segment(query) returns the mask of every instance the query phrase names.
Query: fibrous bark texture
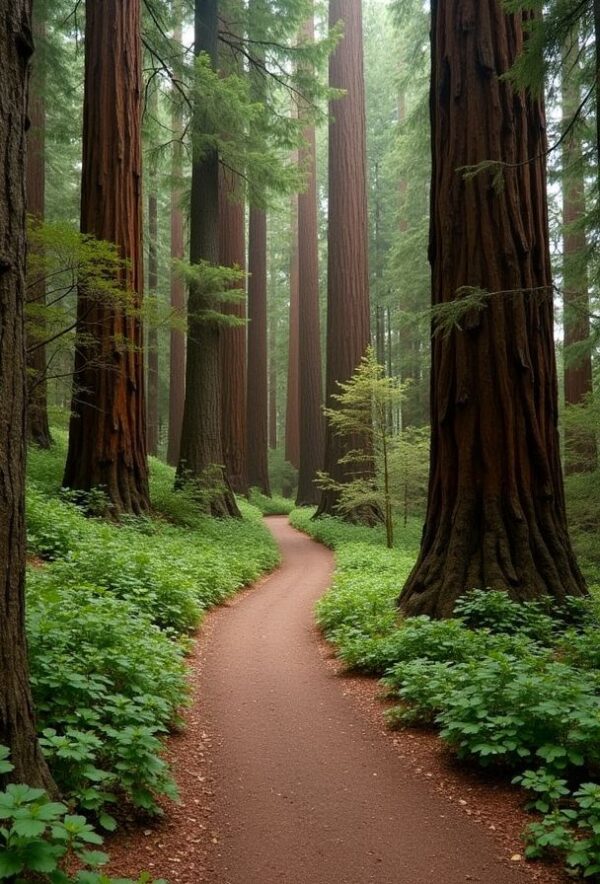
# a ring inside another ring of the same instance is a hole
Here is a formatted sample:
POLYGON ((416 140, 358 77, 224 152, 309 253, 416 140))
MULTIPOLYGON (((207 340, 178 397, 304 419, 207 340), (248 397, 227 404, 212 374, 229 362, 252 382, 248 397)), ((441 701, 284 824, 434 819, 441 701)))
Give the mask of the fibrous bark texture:
MULTIPOLYGON (((344 35, 331 57, 329 65, 329 83, 332 88, 345 90, 345 94, 330 105, 329 147, 328 289, 326 399, 328 408, 336 407, 332 396, 339 391, 337 384, 351 379, 370 343, 370 325, 366 177, 366 137, 361 4, 358 0, 330 0, 329 17, 331 27, 344 21, 344 35)), ((350 476, 357 477, 358 467, 339 464, 339 460, 352 449, 362 448, 362 441, 335 434, 328 424, 326 431, 324 469, 336 482, 345 482, 350 476)), ((322 493, 317 515, 334 514, 339 494, 329 490, 322 493)), ((368 476, 371 471, 365 463, 360 475, 368 476)))
MULTIPOLYGON (((177 471, 179 483, 190 480, 207 493, 207 507, 213 516, 240 516, 237 504, 224 468, 222 436, 222 395, 220 353, 221 328, 217 321, 207 321, 204 313, 216 307, 211 293, 206 293, 201 283, 193 282, 190 287, 188 305, 188 342, 186 372, 186 389, 181 440, 180 458, 177 471)), ((190 261, 193 266, 203 261, 214 266, 219 266, 219 158, 217 148, 204 148, 196 141, 203 131, 203 114, 196 109, 194 121, 190 226, 190 261)), ((218 13, 218 0, 197 0, 195 12, 195 54, 206 53, 215 68, 217 63, 218 13)))
MULTIPOLYGON (((224 328, 221 343, 223 450, 225 467, 234 491, 241 494, 247 492, 246 469, 246 325, 224 328)), ((245 210, 243 202, 233 197, 239 190, 231 172, 221 168, 219 195, 219 244, 220 262, 221 266, 244 269, 246 261, 245 252, 245 210)), ((223 310, 244 321, 246 315, 246 305, 244 301, 224 304, 223 310)), ((240 283, 236 283, 235 288, 240 287, 240 283)))
POLYGON ((297 469, 299 465, 300 451, 299 428, 299 270, 298 215, 298 195, 293 195, 291 202, 291 247, 289 280, 290 296, 289 321, 287 389, 285 439, 285 456, 287 461, 297 469))
POLYGON ((267 239, 267 213, 261 208, 251 207, 249 221, 248 342, 247 412, 247 477, 249 487, 258 487, 264 494, 270 495, 268 464, 268 431, 269 415, 268 410, 267 315, 267 270, 266 261, 267 239))
MULTIPOLYGON (((40 51, 45 35, 45 26, 38 9, 34 7, 34 36, 36 51, 33 62, 33 74, 30 82, 28 107, 29 125, 27 140, 27 162, 26 177, 27 211, 34 223, 43 223, 45 212, 45 120, 46 116, 44 92, 45 86, 45 62, 44 53, 40 51)), ((44 323, 36 319, 34 335, 28 329, 27 340, 28 404, 27 413, 27 439, 43 449, 50 448, 51 442, 47 405, 46 360, 46 348, 44 342, 44 323)), ((44 279, 36 284, 28 287, 28 298, 35 306, 36 312, 45 306, 46 288, 44 279)))
MULTIPOLYGON (((584 173, 581 135, 572 120, 580 105, 577 70, 579 52, 577 40, 573 38, 565 48, 563 55, 563 79, 562 86, 563 118, 565 125, 572 127, 563 144, 563 220, 564 230, 563 253, 563 315, 566 362, 564 373, 564 392, 566 405, 578 405, 584 402, 592 391, 592 359, 589 351, 574 360, 568 350, 574 345, 588 340, 590 335, 590 314, 589 283, 586 259, 587 245, 583 221, 586 209, 584 173)), ((594 470, 597 464, 597 451, 595 433, 578 430, 574 434, 567 425, 566 436, 566 472, 580 472, 594 470)))
MULTIPOLYGON (((147 338, 148 342, 147 365, 148 374, 147 395, 147 448, 150 455, 156 456, 158 452, 159 432, 159 413, 158 409, 159 379, 158 332, 155 319, 152 315, 149 325, 147 338)), ((148 266, 148 285, 151 297, 156 301, 158 285, 158 202, 155 177, 153 174, 152 179, 152 190, 148 198, 148 229, 149 243, 148 266)))
POLYGON ((3 169, 0 178, 0 744, 9 748, 15 769, 10 779, 52 789, 52 782, 37 742, 33 705, 29 683, 25 629, 25 521, 24 517, 26 386, 24 334, 25 268, 26 249, 25 128, 27 105, 28 60, 32 51, 31 4, 28 0, 0 0, 0 57, 2 61, 2 75, 0 79, 0 155, 3 159, 3 169))
POLYGON ((119 274, 124 293, 122 299, 103 297, 79 287, 74 385, 68 452, 63 485, 82 492, 102 486, 111 501, 113 515, 121 512, 142 513, 148 509, 148 477, 146 455, 143 332, 139 311, 143 288, 142 229, 141 118, 142 98, 140 20, 140 0, 123 3, 118 0, 88 0, 86 5, 85 72, 81 218, 81 232, 116 244, 129 266, 119 274))
MULTIPOLYGON (((324 419, 322 411, 322 381, 320 327, 316 165, 316 139, 314 125, 304 128, 304 144, 300 150, 299 159, 301 167, 306 168, 307 178, 306 190, 298 195, 299 304, 299 466, 297 500, 298 505, 317 505, 319 498, 319 492, 314 483, 317 472, 323 468, 324 442, 324 419)), ((305 36, 311 41, 314 37, 314 21, 311 17, 305 28, 305 36)))
POLYGON ((450 616, 457 598, 472 587, 506 590, 513 599, 524 600, 546 595, 560 601, 568 594, 583 596, 585 589, 567 534, 557 426, 557 383, 554 353, 552 291, 548 239, 545 164, 545 121, 542 104, 528 95, 516 92, 501 76, 510 69, 523 44, 523 24, 529 13, 507 15, 500 0, 474 4, 465 0, 437 0, 432 5, 433 64, 431 98, 433 165, 430 257, 433 274, 433 305, 454 301, 463 286, 472 286, 492 293, 484 311, 473 311, 461 320, 462 329, 434 337, 432 357, 432 450, 428 508, 420 555, 401 596, 400 605, 405 613, 450 616), (486 160, 505 162, 503 187, 494 187, 493 175, 482 173, 467 181, 460 169, 486 160))

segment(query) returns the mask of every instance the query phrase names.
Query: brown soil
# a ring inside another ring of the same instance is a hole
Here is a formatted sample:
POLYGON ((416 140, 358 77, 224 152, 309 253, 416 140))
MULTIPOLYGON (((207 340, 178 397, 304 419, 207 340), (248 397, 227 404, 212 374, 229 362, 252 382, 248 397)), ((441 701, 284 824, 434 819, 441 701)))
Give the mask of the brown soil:
POLYGON ((283 566, 260 585, 209 616, 189 669, 193 695, 185 732, 172 738, 169 747, 183 802, 145 829, 125 828, 108 846, 113 858, 109 871, 114 875, 134 875, 143 867, 175 884, 364 884, 456 884, 467 881, 485 884, 518 884, 535 881, 556 884, 566 880, 559 870, 523 863, 519 834, 526 822, 517 792, 492 779, 483 780, 454 763, 433 733, 387 731, 383 725, 376 681, 344 675, 314 625, 313 606, 329 585, 333 570, 333 554, 292 529, 283 516, 268 520, 283 553, 283 566))

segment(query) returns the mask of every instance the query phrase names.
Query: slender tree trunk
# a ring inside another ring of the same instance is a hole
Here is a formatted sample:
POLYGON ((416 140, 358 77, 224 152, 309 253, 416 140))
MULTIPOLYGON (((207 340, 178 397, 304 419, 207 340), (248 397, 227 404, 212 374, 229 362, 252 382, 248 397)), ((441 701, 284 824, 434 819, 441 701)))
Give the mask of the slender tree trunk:
MULTIPOLYGON (((563 282, 563 309, 565 357, 564 384, 565 401, 567 405, 580 405, 592 391, 592 360, 589 352, 573 361, 569 348, 588 339, 590 335, 590 305, 586 250, 586 235, 582 222, 585 215, 585 188, 581 138, 579 131, 574 127, 563 143, 563 282)), ((566 439, 566 472, 594 471, 597 465, 596 439, 594 432, 570 431, 567 426, 566 439)), ((580 103, 577 75, 578 46, 576 36, 565 48, 563 55, 563 78, 562 85, 563 121, 567 126, 571 123, 580 103)))
POLYGON ((594 24, 595 46, 595 69, 596 91, 596 156, 597 174, 600 182, 600 0, 593 0, 594 24))
POLYGON ((268 388, 269 402, 269 449, 276 450, 278 443, 278 419, 277 362, 278 337, 277 333, 278 319, 276 307, 274 303, 276 290, 276 274, 273 268, 273 261, 271 261, 271 289, 270 296, 271 302, 268 321, 269 380, 268 388))
MULTIPOLYGON (((153 456, 158 454, 159 430, 158 398, 159 386, 158 330, 155 317, 151 316, 148 331, 148 367, 147 428, 147 439, 148 453, 153 456)), ((158 200, 156 176, 154 173, 151 177, 151 192, 148 199, 149 242, 148 279, 149 294, 153 301, 157 302, 158 273, 158 200)))
POLYGON ((2 75, 0 79, 0 154, 3 159, 3 174, 0 178, 0 570, 0 744, 9 747, 14 771, 10 779, 55 791, 37 741, 35 719, 29 681, 25 627, 25 465, 26 375, 24 335, 25 267, 26 254, 25 131, 27 103, 28 63, 32 50, 31 3, 26 0, 0 0, 0 57, 2 61, 2 75))
POLYGON ((291 247, 289 281, 290 294, 287 387, 285 439, 285 457, 288 462, 298 469, 300 453, 299 430, 299 257, 298 234, 298 197, 295 193, 291 200, 291 247))
MULTIPOLYGON (((179 460, 185 391, 186 340, 183 328, 173 326, 170 333, 169 402, 169 421, 167 455, 167 461, 172 466, 176 466, 179 460)), ((175 103, 172 118, 172 125, 174 142, 172 156, 171 221, 171 260, 182 260, 184 255, 184 229, 183 212, 181 206, 183 196, 181 185, 183 174, 183 114, 181 108, 175 103)), ((182 278, 178 271, 171 269, 170 294, 171 307, 178 324, 183 325, 185 317, 185 286, 182 278)), ((177 7, 178 21, 174 39, 179 43, 182 39, 181 16, 181 8, 180 3, 177 7)))
MULTIPOLYGON (((178 478, 179 483, 191 480, 209 495, 207 506, 213 516, 240 516, 239 510, 224 468, 222 432, 222 393, 220 355, 221 326, 216 322, 206 320, 203 315, 206 310, 216 309, 211 293, 206 294, 198 283, 190 285, 188 305, 188 344, 186 374, 186 387, 178 478)), ((195 143, 193 147, 190 224, 190 261, 193 266, 204 261, 213 266, 219 266, 219 158, 216 148, 203 149, 196 142, 203 130, 203 116, 196 110, 194 125, 195 143)), ((207 53, 214 69, 217 65, 218 23, 218 0, 197 0, 195 11, 195 54, 207 53)))
POLYGON ((265 494, 270 495, 270 487, 268 469, 268 430, 269 416, 268 412, 267 321, 267 274, 266 261, 267 239, 267 214, 262 208, 250 207, 249 227, 248 342, 247 434, 247 463, 249 487, 257 487, 265 494))
MULTIPOLYGON (((221 340, 223 441, 224 463, 233 488, 236 493, 243 494, 248 490, 246 475, 246 337, 246 324, 224 329, 221 340)), ((222 266, 236 266, 243 270, 246 264, 245 247, 245 207, 239 196, 234 200, 230 199, 239 189, 232 173, 221 169, 220 188, 219 237, 220 261, 222 266)), ((224 310, 244 321, 246 315, 246 303, 242 301, 225 305, 224 310)))
MULTIPOLYGON (((43 223, 45 214, 45 133, 46 119, 45 98, 46 62, 43 50, 37 49, 34 59, 33 70, 29 92, 28 114, 30 123, 27 140, 27 211, 34 223, 43 223)), ((43 449, 48 449, 52 443, 48 417, 46 371, 47 371, 44 323, 36 319, 34 335, 28 327, 27 343, 28 400, 27 417, 28 440, 43 449)), ((46 305, 46 286, 43 280, 38 284, 28 289, 28 298, 35 304, 37 311, 46 305)), ((33 20, 36 47, 43 46, 45 34, 45 22, 40 19, 40 12, 36 3, 33 20)))
MULTIPOLYGON (((322 384, 320 323, 318 245, 316 155, 316 138, 314 126, 307 126, 304 131, 305 144, 300 150, 299 163, 307 168, 307 188, 298 198, 299 301, 299 398, 300 460, 297 499, 297 505, 316 505, 319 500, 319 492, 314 483, 317 472, 323 468, 325 423, 322 408, 323 389, 322 384)), ((305 35, 308 40, 314 40, 314 18, 310 18, 305 28, 305 35)))
POLYGON ((463 0, 437 0, 432 5, 432 78, 431 101, 433 158, 430 258, 433 272, 432 293, 434 305, 454 301, 463 285, 515 294, 491 296, 486 310, 466 316, 460 330, 433 338, 432 367, 432 448, 428 508, 420 555, 399 600, 404 613, 451 616, 457 598, 472 587, 503 590, 519 601, 546 595, 562 602, 567 594, 583 596, 586 588, 574 557, 567 532, 559 448, 557 386, 553 333, 554 328, 546 196, 545 119, 542 104, 527 94, 515 92, 501 76, 509 70, 523 46, 523 24, 531 13, 506 14, 500 1, 474 5, 463 0), (459 170, 487 159, 507 162, 502 191, 495 190, 488 172, 466 181, 459 170))
POLYGON ((139 313, 143 287, 142 228, 141 114, 142 98, 140 20, 140 0, 123 3, 118 0, 86 0, 85 75, 81 218, 81 232, 115 243, 129 266, 120 273, 120 282, 132 295, 126 306, 79 288, 74 385, 67 460, 63 482, 66 487, 83 491, 102 486, 111 501, 113 514, 146 512, 149 504, 145 419, 143 329, 139 313))
MULTIPOLYGON (((366 134, 361 1, 357 0, 330 0, 329 15, 331 27, 344 20, 344 35, 330 59, 329 82, 332 88, 345 90, 344 96, 332 103, 329 130, 328 308, 326 399, 328 408, 335 408, 334 394, 338 392, 337 383, 349 381, 370 344, 370 325, 366 177, 366 134)), ((325 471, 338 483, 358 474, 356 465, 350 466, 338 463, 349 450, 362 447, 362 441, 336 435, 328 424, 325 439, 325 471)), ((323 491, 316 516, 335 513, 339 495, 333 491, 323 491)), ((380 516, 370 511, 357 513, 351 517, 370 521, 380 516)), ((367 478, 373 472, 366 463, 359 473, 367 478)))

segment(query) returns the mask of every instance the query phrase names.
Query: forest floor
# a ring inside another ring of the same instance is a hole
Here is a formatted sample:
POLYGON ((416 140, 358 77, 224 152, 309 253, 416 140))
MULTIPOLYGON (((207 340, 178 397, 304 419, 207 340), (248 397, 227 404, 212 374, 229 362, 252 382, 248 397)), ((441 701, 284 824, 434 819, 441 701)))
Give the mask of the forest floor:
POLYGON ((272 575, 209 615, 190 663, 192 703, 186 715, 186 729, 169 741, 169 751, 181 794, 181 804, 167 807, 164 817, 144 828, 126 826, 109 843, 111 875, 136 875, 141 868, 174 884, 425 884, 559 882, 567 880, 558 869, 522 862, 519 835, 525 820, 519 793, 500 782, 486 781, 455 763, 434 734, 416 731, 390 732, 384 728, 376 681, 345 674, 315 626, 313 608, 330 584, 334 566, 332 553, 290 527, 285 516, 267 521, 282 551, 283 565, 272 575))

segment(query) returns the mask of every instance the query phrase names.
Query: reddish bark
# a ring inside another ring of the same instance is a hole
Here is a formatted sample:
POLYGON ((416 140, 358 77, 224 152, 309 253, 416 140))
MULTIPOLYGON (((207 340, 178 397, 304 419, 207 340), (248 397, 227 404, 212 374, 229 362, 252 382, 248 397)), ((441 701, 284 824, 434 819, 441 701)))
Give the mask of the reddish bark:
POLYGON ((298 214, 298 197, 294 195, 291 201, 291 247, 289 281, 290 294, 287 386, 285 439, 285 457, 288 462, 298 469, 300 456, 299 395, 299 271, 298 214))
POLYGON ((268 464, 268 426, 269 422, 267 346, 267 219, 265 210, 253 206, 250 210, 249 224, 248 341, 247 432, 247 477, 249 487, 257 487, 265 494, 270 495, 268 464))
POLYGON ((143 331, 139 313, 143 289, 141 167, 141 116, 142 100, 140 18, 140 0, 124 4, 116 0, 88 0, 86 5, 85 76, 81 216, 81 232, 116 244, 129 265, 119 273, 124 292, 122 303, 79 288, 74 386, 67 461, 63 483, 68 488, 85 491, 102 486, 111 501, 113 514, 146 512, 149 504, 145 421, 143 331))
MULTIPOLYGON (((221 345, 223 449, 225 467, 234 492, 242 494, 247 492, 246 469, 246 325, 223 329, 221 345)), ((221 168, 219 194, 219 246, 220 262, 222 266, 244 269, 246 261, 245 252, 245 208, 243 202, 231 198, 238 190, 233 174, 221 168)), ((246 305, 244 301, 224 305, 223 311, 244 320, 246 315, 246 305)), ((235 283, 236 289, 241 284, 235 283)))
MULTIPOLYGON (((331 103, 329 136, 328 304, 326 398, 328 407, 336 407, 332 396, 339 391, 336 383, 349 381, 370 343, 370 325, 366 177, 366 136, 361 3, 357 0, 330 0, 330 26, 336 25, 340 19, 344 21, 344 35, 329 61, 329 83, 332 88, 345 90, 345 96, 331 103)), ((325 439, 325 471, 339 483, 358 475, 358 467, 339 464, 339 460, 350 450, 362 447, 362 441, 334 434, 328 424, 325 439)), ((329 490, 322 493, 316 516, 335 513, 338 496, 336 492, 329 490)), ((371 471, 366 463, 360 474, 368 477, 371 471)))
MULTIPOLYGON (((580 131, 573 127, 563 143, 563 221, 564 229, 563 252, 563 306, 564 342, 566 361, 564 376, 565 401, 567 405, 580 405, 592 392, 592 361, 590 351, 574 360, 568 350, 574 345, 588 340, 590 335, 590 313, 589 282, 586 261, 586 234, 582 222, 586 212, 584 172, 580 131)), ((567 425, 566 436, 566 472, 580 472, 594 470, 597 464, 597 450, 595 433, 578 430, 573 433, 567 425)), ((562 89, 564 125, 571 125, 580 103, 577 73, 578 46, 576 39, 572 46, 565 47, 562 89)))
POLYGON ((405 613, 451 616, 457 598, 473 587, 502 590, 518 601, 547 595, 560 602, 568 594, 580 596, 586 592, 567 534, 557 426, 557 379, 554 353, 552 287, 548 239, 545 162, 545 120, 542 104, 527 94, 518 93, 500 76, 509 70, 523 45, 523 23, 531 13, 507 15, 500 1, 475 5, 464 0, 437 0, 432 5, 433 66, 431 96, 433 163, 430 256, 433 274, 433 305, 454 301, 463 285, 512 294, 492 295, 485 311, 474 311, 463 320, 463 329, 433 338, 432 367, 432 449, 428 508, 420 555, 399 600, 405 613), (503 189, 494 189, 491 175, 484 172, 467 182, 459 169, 492 159, 506 163, 503 189))
MULTIPOLYGON (((158 334, 155 317, 151 317, 148 329, 147 342, 148 346, 147 361, 148 382, 147 387, 147 440, 148 454, 156 456, 158 452, 159 432, 159 415, 158 411, 159 379, 158 334)), ((153 174, 152 179, 152 190, 148 198, 148 226, 149 244, 148 267, 148 280, 149 294, 154 301, 157 297, 158 279, 158 201, 155 178, 153 174)))
MULTIPOLYGON (((188 304, 188 341, 186 375, 186 389, 181 439, 180 458, 177 470, 178 483, 190 480, 207 493, 207 508, 213 516, 240 516, 236 501, 224 469, 222 433, 222 394, 220 352, 221 329, 219 323, 205 318, 205 311, 216 309, 212 294, 204 292, 201 284, 191 283, 188 304)), ((202 148, 195 138, 193 147, 190 225, 190 264, 196 265, 203 261, 214 266, 219 266, 219 158, 216 148, 202 148)), ((218 27, 218 0, 195 0, 195 54, 206 53, 214 69, 217 64, 218 27)), ((201 110, 196 108, 193 122, 195 135, 202 134, 204 121, 201 110)))
MULTIPOLYGON (((305 143, 300 151, 299 162, 307 171, 307 187, 298 197, 299 302, 299 418, 300 450, 297 501, 297 505, 316 505, 319 500, 319 492, 314 483, 317 472, 323 468, 324 442, 324 419, 322 411, 322 380, 320 326, 317 206, 316 157, 316 139, 314 126, 307 126, 304 131, 305 143)), ((305 27, 305 36, 311 41, 314 37, 314 21, 312 17, 305 27)))
MULTIPOLYGON (((35 7, 33 20, 36 49, 29 91, 28 114, 30 125, 27 138, 27 165, 26 176, 27 212, 37 222, 43 222, 45 213, 45 131, 46 115, 44 91, 45 87, 45 62, 44 53, 38 47, 42 46, 45 35, 45 23, 39 19, 39 12, 35 7)), ((48 449, 52 443, 48 417, 46 371, 46 347, 44 343, 44 324, 36 317, 34 334, 27 328, 27 362, 28 384, 27 430, 28 440, 43 449, 48 449)), ((28 298, 39 308, 44 306, 46 301, 46 288, 44 280, 28 289, 28 298)))
MULTIPOLYGON (((276 450, 278 443, 278 419, 277 370, 277 331, 278 319, 276 310, 273 304, 270 309, 268 336, 269 362, 269 381, 268 385, 269 407, 269 449, 276 450)), ((272 298, 275 292, 275 286, 273 286, 272 293, 272 298)), ((271 271, 271 278, 274 282, 274 275, 271 271)))
POLYGON ((29 683, 25 626, 25 468, 26 376, 24 337, 25 263, 26 258, 25 129, 27 102, 28 62, 32 51, 31 4, 28 0, 1 0, 0 5, 0 57, 2 61, 2 75, 0 79, 0 154, 3 159, 3 173, 0 177, 0 366, 0 744, 9 747, 14 771, 10 779, 53 790, 53 785, 37 741, 33 703, 29 683))

